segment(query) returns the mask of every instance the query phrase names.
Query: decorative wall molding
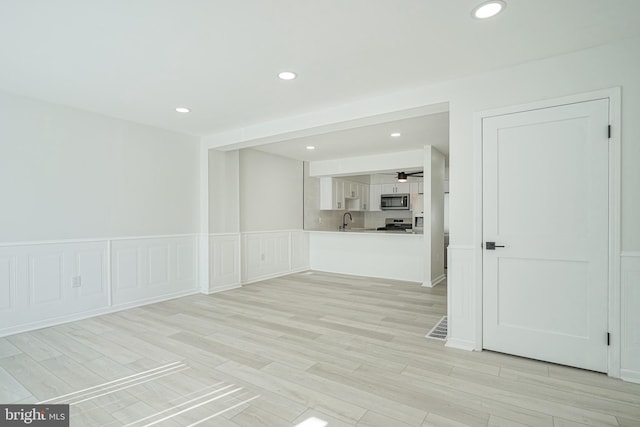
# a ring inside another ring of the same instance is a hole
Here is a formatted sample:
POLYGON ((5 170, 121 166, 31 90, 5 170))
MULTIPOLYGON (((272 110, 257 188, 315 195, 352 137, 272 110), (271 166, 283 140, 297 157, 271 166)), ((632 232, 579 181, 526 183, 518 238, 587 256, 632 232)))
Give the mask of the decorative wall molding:
POLYGON ((242 233, 242 283, 246 284, 309 269, 309 242, 308 233, 301 230, 281 230, 283 231, 251 232, 242 233))
POLYGON ((53 325, 190 294, 196 293, 197 235, 178 235, 174 236, 147 236, 131 238, 89 239, 29 242, 0 245, 0 336, 7 335, 53 325))
POLYGON ((227 233, 223 234, 213 234, 209 235, 209 283, 205 293, 209 294, 239 287, 241 286, 241 235, 238 233, 227 233))
POLYGON ((448 336, 446 346, 466 350, 479 350, 476 341, 477 326, 476 317, 476 289, 474 277, 475 269, 474 261, 475 251, 474 246, 448 245, 448 252, 448 322, 448 336))
POLYGON ((111 249, 112 305, 116 307, 141 301, 146 301, 162 295, 172 295, 196 292, 197 262, 197 236, 179 237, 163 237, 139 239, 119 239, 111 242, 111 249))
POLYGON ((623 380, 640 383, 640 322, 639 318, 640 308, 640 252, 622 252, 621 261, 621 365, 620 375, 623 380))

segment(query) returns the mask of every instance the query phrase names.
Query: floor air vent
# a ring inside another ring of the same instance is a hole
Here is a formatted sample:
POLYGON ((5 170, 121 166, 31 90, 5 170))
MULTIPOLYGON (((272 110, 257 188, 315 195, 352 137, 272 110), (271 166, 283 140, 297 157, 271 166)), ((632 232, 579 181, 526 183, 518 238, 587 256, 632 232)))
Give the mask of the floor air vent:
POLYGON ((443 316, 437 324, 427 333, 425 337, 428 338, 440 340, 444 341, 447 337, 447 316, 443 316))

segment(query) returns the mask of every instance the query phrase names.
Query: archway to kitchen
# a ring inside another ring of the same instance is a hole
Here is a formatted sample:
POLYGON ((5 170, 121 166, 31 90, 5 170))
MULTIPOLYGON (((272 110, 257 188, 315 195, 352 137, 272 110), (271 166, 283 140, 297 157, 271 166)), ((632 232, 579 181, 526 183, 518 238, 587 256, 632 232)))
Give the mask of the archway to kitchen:
POLYGON ((208 151, 207 182, 209 239, 205 248, 208 252, 208 292, 215 292, 265 278, 307 269, 414 282, 428 287, 443 283, 446 276, 445 242, 448 234, 447 218, 449 129, 448 104, 444 103, 267 138, 239 143, 208 151), (381 195, 406 195, 406 204, 399 209, 382 209, 381 195), (408 174, 406 183, 398 182, 398 173, 408 174), (249 230, 242 227, 249 222, 255 225, 249 230), (271 218, 280 224, 272 224, 264 218, 271 218), (346 231, 338 230, 346 221, 346 231), (256 204, 252 200, 260 198, 263 202, 256 204), (258 273, 261 264, 267 268, 258 273))

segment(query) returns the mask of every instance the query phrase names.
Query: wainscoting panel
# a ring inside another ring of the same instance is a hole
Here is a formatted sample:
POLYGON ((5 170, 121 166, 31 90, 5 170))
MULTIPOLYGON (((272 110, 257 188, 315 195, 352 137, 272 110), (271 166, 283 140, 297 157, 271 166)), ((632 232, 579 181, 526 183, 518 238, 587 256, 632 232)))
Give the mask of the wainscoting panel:
POLYGON ((250 283, 284 275, 297 271, 308 269, 309 261, 309 242, 307 234, 301 230, 288 230, 284 231, 258 232, 243 233, 242 259, 243 263, 242 283, 250 283))
POLYGON ((302 231, 295 231, 290 233, 291 239, 291 271, 301 271, 308 270, 310 267, 309 240, 309 234, 302 231))
POLYGON ((262 236, 262 261, 260 264, 260 276, 265 277, 271 277, 290 271, 290 237, 289 233, 269 233, 262 236))
POLYGON ((112 272, 114 280, 114 292, 122 292, 131 289, 138 288, 140 283, 139 274, 139 249, 134 246, 124 246, 124 243, 119 241, 112 250, 112 258, 115 262, 113 267, 114 271, 112 272))
MULTIPOLYGON (((168 285, 169 279, 169 246, 164 244, 162 245, 149 247, 149 262, 148 267, 149 281, 149 285, 154 286, 164 285, 164 286, 168 285)), ((177 268, 177 259, 176 261, 176 270, 177 268)))
POLYGON ((219 235, 209 235, 209 282, 208 293, 212 293, 234 288, 239 287, 241 283, 240 240, 241 242, 240 234, 219 234, 219 235))
POLYGON ((245 244, 243 253, 244 269, 243 283, 249 283, 284 274, 290 273, 290 267, 289 258, 290 254, 289 241, 290 237, 288 232, 265 232, 261 233, 244 233, 244 240, 245 244))
POLYGON ((15 304, 16 280, 15 272, 16 268, 16 257, 4 257, 0 259, 0 314, 4 310, 10 310, 15 304))
POLYGON ((105 279, 107 270, 104 250, 81 250, 76 253, 75 274, 73 275, 80 278, 80 287, 77 288, 81 296, 87 296, 102 295, 106 293, 107 284, 105 279))
POLYGON ((182 282, 195 281, 196 277, 196 271, 194 268, 194 260, 197 260, 196 255, 197 247, 192 243, 187 241, 183 243, 179 243, 176 245, 177 257, 177 281, 182 282))
POLYGON ((621 344, 621 377, 625 380, 640 383, 640 265, 640 252, 623 252, 621 258, 621 333, 622 337, 621 344))
POLYGON ((148 303, 196 293, 197 249, 197 235, 192 235, 163 237, 45 242, 0 245, 0 336, 30 330, 148 303))
POLYGON ((470 246, 450 246, 448 248, 448 338, 445 346, 467 350, 475 350, 477 329, 476 308, 476 286, 474 274, 474 248, 470 246))
POLYGON ((31 305, 38 305, 55 302, 59 302, 62 298, 62 289, 64 262, 62 252, 55 251, 51 253, 46 253, 32 254, 28 255, 28 283, 29 285, 31 305))
POLYGON ((0 246, 0 336, 45 326, 80 317, 87 313, 106 308, 108 304, 108 291, 106 261, 107 257, 107 242, 103 241, 12 245, 0 246))
POLYGON ((180 236, 174 237, 170 236, 134 239, 122 239, 114 240, 111 245, 111 258, 115 261, 112 266, 112 297, 113 307, 130 306, 192 293, 196 291, 196 251, 197 236, 180 236))

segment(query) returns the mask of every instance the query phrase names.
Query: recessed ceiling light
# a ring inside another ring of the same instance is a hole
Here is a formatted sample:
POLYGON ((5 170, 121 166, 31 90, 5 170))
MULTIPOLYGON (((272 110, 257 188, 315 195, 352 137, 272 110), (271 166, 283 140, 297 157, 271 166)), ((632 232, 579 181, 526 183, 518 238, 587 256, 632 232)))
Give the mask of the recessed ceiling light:
POLYGON ((175 110, 180 113, 189 113, 190 111, 190 109, 186 107, 177 107, 175 110))
POLYGON ((506 6, 506 2, 499 0, 493 0, 481 4, 472 10, 472 16, 478 19, 485 19, 490 18, 496 15, 502 11, 506 6))
POLYGON ((278 74, 278 77, 283 80, 292 80, 296 78, 297 76, 294 72, 288 71, 283 71, 278 74))
POLYGON ((390 136, 396 138, 396 137, 400 137, 401 135, 401 133, 399 132, 393 132, 395 133, 391 133, 390 136))
POLYGON ((314 146, 306 146, 306 149, 309 150, 315 150, 316 147, 314 146))

